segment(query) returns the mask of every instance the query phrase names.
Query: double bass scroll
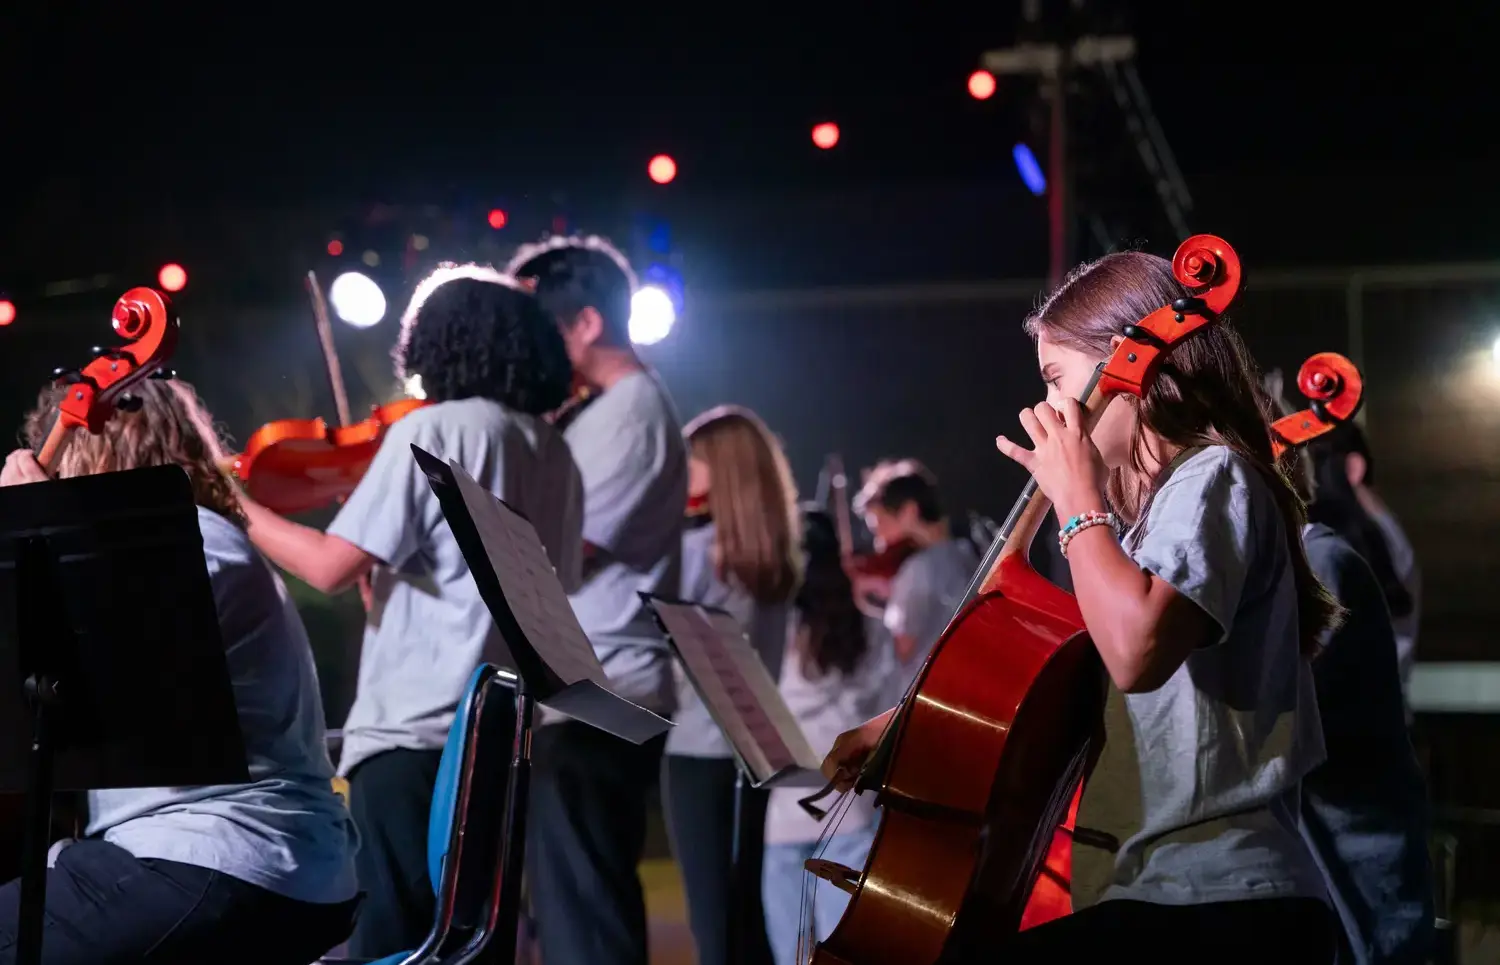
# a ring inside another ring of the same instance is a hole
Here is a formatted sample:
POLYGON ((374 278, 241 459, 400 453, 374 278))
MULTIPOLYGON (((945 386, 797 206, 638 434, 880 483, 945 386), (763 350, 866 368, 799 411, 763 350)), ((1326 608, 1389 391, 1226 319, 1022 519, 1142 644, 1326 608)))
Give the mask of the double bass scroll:
POLYGON ((1288 449, 1295 449, 1331 432, 1354 417, 1358 412, 1363 400, 1363 379, 1358 369, 1350 359, 1338 353, 1324 352, 1309 357, 1300 368, 1297 377, 1298 388, 1310 402, 1309 407, 1277 419, 1271 426, 1274 455, 1278 458, 1288 449))

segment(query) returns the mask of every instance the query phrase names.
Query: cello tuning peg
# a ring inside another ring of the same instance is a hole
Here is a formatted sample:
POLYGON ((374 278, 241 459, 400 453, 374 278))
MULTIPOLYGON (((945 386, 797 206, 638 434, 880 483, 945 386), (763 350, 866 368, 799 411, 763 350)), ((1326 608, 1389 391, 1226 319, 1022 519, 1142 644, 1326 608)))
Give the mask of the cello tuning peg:
POLYGON ((73 384, 83 380, 80 372, 75 369, 70 369, 63 367, 56 367, 52 373, 52 378, 55 383, 68 384, 73 384))
POLYGON ((115 408, 123 412, 137 412, 143 407, 143 400, 139 397, 127 394, 122 396, 115 402, 115 408))
POLYGON ((159 380, 173 380, 178 376, 174 369, 159 368, 149 376, 149 378, 159 380))

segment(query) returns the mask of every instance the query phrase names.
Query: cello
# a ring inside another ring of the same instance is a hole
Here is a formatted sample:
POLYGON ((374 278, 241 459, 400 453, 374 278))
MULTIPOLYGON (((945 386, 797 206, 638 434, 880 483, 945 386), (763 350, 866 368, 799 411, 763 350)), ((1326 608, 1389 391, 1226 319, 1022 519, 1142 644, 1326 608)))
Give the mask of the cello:
POLYGON ((1339 353, 1325 352, 1310 356, 1299 369, 1297 379, 1298 388, 1310 403, 1309 407, 1277 419, 1271 426, 1274 457, 1279 459, 1286 450, 1297 448, 1329 433, 1356 415, 1362 403, 1363 380, 1360 372, 1351 360, 1339 353))
MULTIPOLYGON (((1021 925, 1041 869, 1069 833, 1093 741, 1100 724, 1105 693, 1103 664, 1088 637, 1076 599, 1034 572, 1026 552, 1050 506, 1032 478, 1026 485, 987 553, 957 613, 932 651, 855 782, 855 789, 874 791, 883 813, 863 872, 814 858, 807 870, 852 895, 834 932, 812 950, 813 965, 929 965, 1002 945, 1021 925)), ((1198 234, 1182 243, 1171 262, 1175 278, 1191 292, 1124 328, 1120 346, 1098 367, 1081 398, 1091 430, 1115 395, 1145 396, 1172 349, 1215 322, 1238 294, 1243 280, 1239 258, 1225 240, 1198 234)), ((1052 916, 1067 911, 1067 890, 1060 885, 1043 911, 1052 916)), ((1071 861, 1052 870, 1067 882, 1071 861)))
MULTIPOLYGON (((111 318, 113 330, 126 343, 120 346, 94 349, 94 358, 79 370, 56 369, 53 383, 66 389, 52 415, 48 430, 35 448, 34 453, 43 469, 54 476, 70 442, 80 430, 98 435, 117 412, 138 410, 140 403, 129 390, 147 378, 172 378, 172 373, 165 368, 175 350, 179 335, 180 321, 167 296, 151 288, 139 287, 126 292, 115 304, 111 318)), ((20 877, 20 855, 25 824, 25 799, 17 794, 0 797, 0 882, 20 877)), ((81 795, 59 794, 52 818, 53 838, 78 836, 87 820, 81 795)))

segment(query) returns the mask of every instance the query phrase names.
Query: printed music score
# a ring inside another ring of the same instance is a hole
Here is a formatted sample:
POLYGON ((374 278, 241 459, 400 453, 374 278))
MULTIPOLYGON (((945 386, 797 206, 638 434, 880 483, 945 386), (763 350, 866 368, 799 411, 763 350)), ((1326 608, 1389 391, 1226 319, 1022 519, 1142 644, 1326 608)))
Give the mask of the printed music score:
POLYGON ((453 475, 470 516, 481 537, 487 558, 505 594, 505 599, 523 634, 565 686, 587 680, 607 689, 608 683, 593 647, 581 627, 544 546, 531 523, 465 473, 456 471, 453 475))
POLYGON ((821 763, 785 703, 774 680, 734 619, 729 614, 694 604, 675 603, 649 597, 649 602, 701 698, 758 787, 782 775, 816 774, 821 763))

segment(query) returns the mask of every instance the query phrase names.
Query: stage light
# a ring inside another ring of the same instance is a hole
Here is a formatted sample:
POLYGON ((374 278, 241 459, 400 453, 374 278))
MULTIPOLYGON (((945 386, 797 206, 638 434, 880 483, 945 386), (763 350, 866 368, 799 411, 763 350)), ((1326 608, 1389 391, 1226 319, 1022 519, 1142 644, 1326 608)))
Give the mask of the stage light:
POLYGON ((378 267, 381 261, 379 253, 372 249, 365 251, 361 257, 362 262, 369 267, 378 267))
POLYGON ((353 327, 368 328, 381 321, 387 309, 386 300, 378 285, 366 275, 356 272, 346 272, 335 279, 329 289, 329 299, 340 319, 353 327))
POLYGON ((493 229, 498 230, 504 228, 507 223, 508 219, 506 212, 501 209, 497 208, 490 211, 487 218, 489 226, 493 229))
POLYGON ((337 257, 343 253, 344 247, 343 242, 337 239, 329 241, 326 248, 327 252, 330 256, 337 257))
POLYGON ((1024 143, 1017 143, 1013 149, 1013 157, 1019 174, 1028 189, 1036 196, 1040 197, 1046 192, 1047 182, 1040 165, 1029 147, 1024 143))
POLYGON ((13 303, 8 300, 0 300, 0 327, 8 326, 15 321, 16 315, 16 309, 13 303))
POLYGON ((161 268, 158 274, 158 281, 161 288, 168 292, 179 292, 185 287, 187 280, 187 272, 179 264, 169 263, 161 268))
POLYGON ((830 122, 824 122, 815 126, 812 131, 812 140, 818 148, 826 150, 833 148, 839 142, 840 132, 837 124, 830 122))
POLYGON ((677 171, 677 165, 669 155, 661 154, 652 158, 648 165, 648 176, 656 183, 665 185, 675 178, 677 171))
MULTIPOLYGON (((1500 373, 1500 336, 1497 336, 1493 344, 1492 351, 1492 361, 1498 373, 1500 373)), ((10 313, 12 319, 14 316, 14 310, 12 307, 10 313)), ((8 306, 10 303, 0 303, 8 306)), ((1 314, 0 318, 4 318, 1 314)))
POLYGON ((676 309, 671 296, 665 289, 656 285, 645 285, 633 294, 631 305, 632 310, 629 322, 629 334, 632 342, 642 345, 650 345, 659 342, 669 334, 676 320, 676 309))
POLYGON ((997 88, 997 83, 993 74, 986 70, 977 70, 970 75, 967 82, 968 90, 972 97, 979 100, 985 100, 993 96, 997 88))

